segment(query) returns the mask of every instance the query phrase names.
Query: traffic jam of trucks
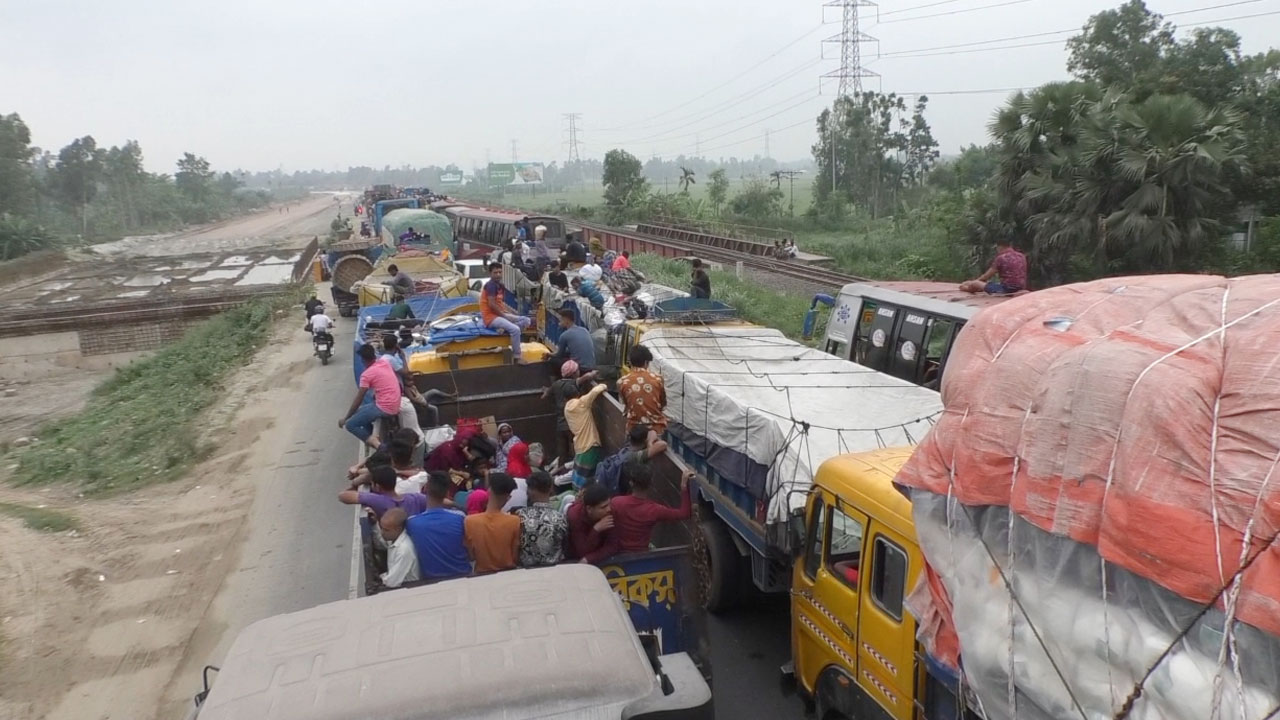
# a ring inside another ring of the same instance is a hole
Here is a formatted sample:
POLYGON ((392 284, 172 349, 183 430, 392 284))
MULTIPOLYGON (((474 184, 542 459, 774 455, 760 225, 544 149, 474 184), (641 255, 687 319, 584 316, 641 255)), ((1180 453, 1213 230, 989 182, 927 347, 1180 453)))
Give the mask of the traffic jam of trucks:
MULTIPOLYGON (((729 613, 761 592, 789 595, 791 660, 783 670, 817 718, 924 720, 1103 718, 1263 720, 1280 714, 1280 552, 1280 506, 1271 479, 1280 460, 1280 375, 1271 359, 1280 328, 1280 280, 1270 277, 1157 276, 1116 278, 1001 297, 967 294, 940 283, 856 283, 814 302, 831 308, 817 348, 742 320, 728 304, 645 283, 604 248, 586 261, 536 266, 533 242, 546 238, 516 215, 425 196, 414 206, 440 209, 455 232, 424 250, 382 242, 367 277, 345 288, 361 298, 352 360, 357 380, 365 368, 358 349, 393 334, 418 392, 447 394, 432 414, 416 411, 425 438, 473 427, 500 444, 499 425, 542 452, 564 509, 594 481, 564 464, 557 404, 547 391, 565 370, 561 333, 582 326, 593 341, 595 381, 608 386, 591 407, 602 458, 625 453, 634 424, 618 391, 640 356, 665 390, 661 444, 644 471, 652 502, 679 509, 688 475, 692 517, 655 525, 648 550, 547 567, 381 587, 388 549, 375 518, 360 509, 365 597, 265 620, 244 631, 192 710, 203 718, 512 717, 711 718, 714 681, 705 613, 729 613), (386 262, 447 264, 492 252, 504 304, 531 321, 513 337, 478 320, 484 298, 448 283, 404 297, 412 317, 397 317, 364 286, 392 283, 386 262), (518 667, 529 679, 494 690, 484 675, 490 667, 518 667), (602 307, 576 284, 569 279, 604 287, 602 307), (508 254, 511 236, 530 241, 508 254), (428 672, 448 683, 418 683, 428 672)), ((568 257, 588 241, 561 223, 557 244, 568 257)), ((485 491, 478 476, 457 492, 485 491)), ((377 222, 394 225, 396 209, 377 222)))

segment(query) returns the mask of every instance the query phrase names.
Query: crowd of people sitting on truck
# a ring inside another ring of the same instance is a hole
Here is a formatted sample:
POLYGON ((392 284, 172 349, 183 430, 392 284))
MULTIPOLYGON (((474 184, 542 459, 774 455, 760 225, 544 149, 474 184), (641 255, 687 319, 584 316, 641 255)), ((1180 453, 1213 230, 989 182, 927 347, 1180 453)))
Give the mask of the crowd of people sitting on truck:
MULTIPOLYGON (((395 335, 387 333, 380 348, 366 343, 358 351, 364 366, 350 410, 339 424, 370 446, 366 460, 348 470, 349 486, 338 494, 340 502, 363 506, 376 522, 375 546, 385 553, 385 569, 378 578, 384 587, 566 562, 600 563, 617 554, 648 550, 654 527, 660 522, 684 520, 690 516, 689 473, 681 481, 681 506, 672 508, 654 499, 651 461, 667 449, 660 436, 665 427, 665 393, 660 376, 647 370, 652 354, 641 345, 631 349, 632 372, 618 385, 628 424, 628 445, 605 457, 592 408, 607 387, 596 380, 594 350, 581 327, 567 327, 555 357, 560 375, 543 393, 555 405, 558 456, 550 461, 541 443, 526 443, 509 423, 498 424, 492 438, 477 420, 460 421, 457 427, 438 427, 439 411, 432 403, 452 396, 434 390, 422 396, 412 382, 395 335), (395 416, 401 427, 388 438, 376 437, 377 422, 395 416), (429 426, 425 431, 417 420, 422 407, 429 426)), ((561 319, 568 325, 573 317, 567 311, 561 319)))

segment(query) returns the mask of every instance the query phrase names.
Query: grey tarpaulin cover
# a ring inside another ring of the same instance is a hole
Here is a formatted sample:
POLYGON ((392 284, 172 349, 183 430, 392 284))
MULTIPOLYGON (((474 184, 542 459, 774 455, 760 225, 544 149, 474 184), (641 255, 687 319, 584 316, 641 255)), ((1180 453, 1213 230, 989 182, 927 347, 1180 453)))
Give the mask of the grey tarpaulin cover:
POLYGON ((839 454, 915 443, 924 437, 942 406, 937 393, 792 341, 776 330, 745 325, 674 326, 648 328, 641 342, 655 354, 654 368, 661 372, 668 397, 667 415, 677 424, 719 446, 743 454, 768 469, 769 523, 784 521, 792 509, 801 507, 820 463, 839 454))

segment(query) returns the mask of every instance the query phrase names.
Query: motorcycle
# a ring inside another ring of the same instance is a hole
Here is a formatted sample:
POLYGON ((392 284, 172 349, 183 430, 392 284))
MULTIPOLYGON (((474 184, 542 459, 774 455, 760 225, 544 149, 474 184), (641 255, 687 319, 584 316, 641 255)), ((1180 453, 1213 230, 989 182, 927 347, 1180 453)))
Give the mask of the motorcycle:
POLYGON ((314 355, 320 358, 322 365, 327 365, 329 360, 332 356, 332 351, 334 343, 334 338, 329 332, 317 332, 312 334, 314 355))

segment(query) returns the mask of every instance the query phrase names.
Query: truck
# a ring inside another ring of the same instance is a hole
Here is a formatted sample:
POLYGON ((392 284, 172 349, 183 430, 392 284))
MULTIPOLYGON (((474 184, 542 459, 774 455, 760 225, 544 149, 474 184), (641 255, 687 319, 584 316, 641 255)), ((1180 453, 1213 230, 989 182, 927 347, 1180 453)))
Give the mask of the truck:
POLYGON ((240 632, 210 687, 207 667, 205 689, 196 696, 189 718, 204 720, 361 720, 365 718, 450 718, 665 719, 712 720, 713 710, 710 687, 687 653, 661 651, 653 635, 638 632, 617 593, 598 568, 582 565, 564 565, 460 579, 327 604, 258 621, 240 632))
POLYGON ((1280 714, 1280 622, 1275 613, 1275 493, 1270 488, 1280 444, 1272 430, 1280 411, 1273 365, 1253 352, 1280 337, 1280 277, 1153 276, 1104 280, 1036 292, 975 316, 958 339, 944 389, 946 413, 917 447, 842 455, 821 465, 807 500, 804 527, 799 531, 791 601, 794 676, 820 717, 930 720, 1116 718, 1264 720, 1280 714))
MULTIPOLYGON (((666 387, 669 452, 699 473, 694 485, 699 521, 689 542, 698 548, 706 590, 703 596, 708 611, 729 611, 749 587, 773 594, 790 590, 795 530, 803 524, 802 511, 815 472, 822 461, 839 454, 914 443, 924 436, 943 408, 938 393, 796 342, 779 331, 744 322, 723 302, 686 298, 664 300, 648 318, 626 320, 612 344, 614 361, 626 372, 629 350, 639 343, 649 348, 666 387)), ((673 494, 678 474, 657 475, 673 494)))

